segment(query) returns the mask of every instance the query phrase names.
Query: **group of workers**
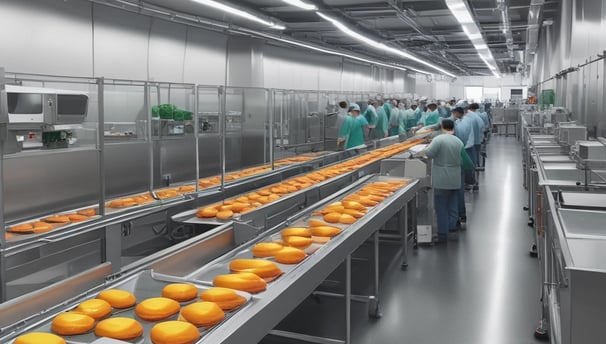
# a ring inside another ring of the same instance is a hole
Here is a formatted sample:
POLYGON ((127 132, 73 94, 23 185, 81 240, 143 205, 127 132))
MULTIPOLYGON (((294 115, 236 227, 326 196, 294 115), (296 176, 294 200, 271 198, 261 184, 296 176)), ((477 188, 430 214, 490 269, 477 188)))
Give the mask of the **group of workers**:
POLYGON ((420 107, 416 102, 407 105, 405 101, 397 100, 385 101, 378 99, 370 99, 362 115, 360 105, 353 103, 349 104, 343 101, 339 103, 338 124, 340 128, 338 143, 348 149, 364 145, 365 141, 403 134, 410 130, 414 130, 426 126, 438 124, 441 117, 447 117, 451 114, 443 115, 438 109, 438 102, 424 100, 420 107), (351 121, 356 118, 357 122, 351 121))
POLYGON ((438 125, 443 118, 452 118, 452 110, 456 107, 457 103, 455 99, 445 102, 427 100, 424 96, 416 101, 406 100, 392 100, 370 99, 362 113, 359 104, 353 103, 349 104, 344 101, 340 102, 337 123, 339 129, 338 146, 349 149, 364 145, 365 141, 403 134, 410 130, 414 132, 422 127, 438 125), (355 118, 358 122, 351 121, 355 118))
POLYGON ((378 139, 403 134, 410 130, 414 132, 420 128, 434 126, 442 131, 421 154, 432 158, 432 185, 438 229, 437 243, 447 242, 449 234, 454 235, 466 222, 467 218, 464 194, 468 190, 479 191, 478 172, 483 170, 484 153, 482 148, 488 139, 491 126, 489 113, 480 110, 480 105, 476 103, 469 104, 465 101, 457 102, 454 98, 447 102, 429 101, 423 98, 415 102, 394 100, 390 101, 370 99, 363 114, 359 105, 354 103, 340 102, 337 125, 341 126, 337 144, 346 149, 363 148, 367 140, 378 139))

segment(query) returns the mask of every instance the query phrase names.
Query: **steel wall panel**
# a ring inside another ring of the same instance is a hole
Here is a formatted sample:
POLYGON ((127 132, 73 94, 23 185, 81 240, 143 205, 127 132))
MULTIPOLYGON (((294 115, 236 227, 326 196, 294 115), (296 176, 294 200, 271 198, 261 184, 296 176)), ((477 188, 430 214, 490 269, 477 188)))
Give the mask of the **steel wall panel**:
POLYGON ((15 220, 45 215, 50 213, 63 211, 81 206, 86 206, 98 202, 98 154, 95 149, 75 150, 50 151, 42 153, 22 153, 5 156, 4 167, 4 176, 5 218, 7 222, 15 220))
POLYGON ((186 29, 185 25, 177 24, 159 20, 154 20, 151 25, 149 37, 149 80, 156 80, 160 81, 167 80, 181 82, 185 79, 184 72, 186 41, 186 29))
POLYGON ((93 74, 92 37, 91 12, 91 3, 86 1, 38 0, 23 1, 19 0, 3 0, 0 5, 0 21, 4 29, 0 30, 0 41, 2 45, 0 52, 0 63, 7 71, 37 73, 89 76, 93 74))
MULTIPOLYGON (((95 75, 111 78, 129 78, 147 81, 149 69, 148 60, 149 44, 149 34, 151 22, 151 18, 126 12, 121 10, 99 5, 94 5, 94 67, 95 75)), ((81 46, 80 49, 88 49, 88 47, 81 46)))
POLYGON ((129 142, 131 143, 112 144, 106 145, 104 150, 105 164, 105 170, 106 198, 112 198, 124 195, 147 191, 150 185, 149 176, 150 163, 149 158, 149 150, 147 142, 129 142))

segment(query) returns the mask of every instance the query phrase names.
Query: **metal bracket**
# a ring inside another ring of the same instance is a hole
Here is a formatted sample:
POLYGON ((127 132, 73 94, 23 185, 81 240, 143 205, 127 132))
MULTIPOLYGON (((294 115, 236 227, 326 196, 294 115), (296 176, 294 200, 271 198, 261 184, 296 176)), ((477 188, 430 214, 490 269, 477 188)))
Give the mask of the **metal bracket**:
POLYGON ((261 230, 247 223, 235 221, 233 222, 234 232, 234 238, 236 245, 240 245, 251 240, 255 238, 260 234, 261 230))

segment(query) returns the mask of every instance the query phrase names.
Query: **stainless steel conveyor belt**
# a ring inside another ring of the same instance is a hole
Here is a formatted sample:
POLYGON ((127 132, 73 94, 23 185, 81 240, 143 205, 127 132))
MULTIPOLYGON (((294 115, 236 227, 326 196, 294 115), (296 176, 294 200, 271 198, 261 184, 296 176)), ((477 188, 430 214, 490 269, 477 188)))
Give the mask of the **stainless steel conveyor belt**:
MULTIPOLYGON (((336 267, 345 262, 347 267, 346 288, 346 315, 347 330, 344 341, 333 341, 350 343, 351 254, 368 239, 373 236, 388 219, 402 211, 408 201, 414 197, 419 187, 418 180, 408 180, 408 184, 397 190, 353 224, 347 226, 342 233, 332 239, 294 267, 284 268, 285 274, 269 284, 266 291, 253 295, 247 305, 232 313, 222 323, 211 329, 203 329, 204 337, 197 343, 242 343, 244 338, 251 343, 257 342, 273 329, 276 324, 289 313, 327 277, 336 267)), ((154 255, 146 266, 127 272, 115 282, 109 281, 74 297, 59 305, 29 316, 27 320, 19 319, 17 323, 6 325, 8 312, 14 311, 15 303, 28 301, 18 299, 11 305, 0 305, 0 315, 3 320, 0 326, 0 342, 10 342, 20 334, 36 329, 45 329, 54 314, 73 308, 77 303, 96 295, 100 290, 107 288, 118 288, 131 289, 142 297, 148 297, 155 293, 154 286, 170 281, 186 281, 196 284, 201 289, 206 288, 213 274, 224 271, 231 258, 250 256, 250 249, 257 242, 269 240, 285 227, 299 225, 306 221, 313 212, 358 190, 366 184, 387 179, 381 176, 367 176, 354 183, 326 199, 298 213, 252 240, 238 243, 234 238, 238 226, 224 225, 154 255), (229 252, 220 254, 219 258, 209 261, 208 252, 200 246, 231 248, 229 252), (143 285, 134 282, 141 279, 147 280, 143 285)), ((76 340, 69 343, 92 343, 93 336, 76 340)), ((39 299, 41 304, 49 304, 47 300, 39 299)), ((375 277, 378 284, 378 272, 375 277)))

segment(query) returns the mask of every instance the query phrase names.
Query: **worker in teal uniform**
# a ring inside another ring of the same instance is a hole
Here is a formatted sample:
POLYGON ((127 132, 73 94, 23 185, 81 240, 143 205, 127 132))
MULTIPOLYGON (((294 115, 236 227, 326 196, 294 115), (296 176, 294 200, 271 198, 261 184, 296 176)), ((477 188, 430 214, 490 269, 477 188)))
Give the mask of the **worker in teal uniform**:
POLYGON ((427 104, 428 109, 426 113, 426 116, 424 126, 428 126, 433 125, 438 123, 440 119, 440 115, 437 109, 437 103, 436 101, 432 101, 427 104))
POLYGON ((398 134, 401 135, 406 133, 407 129, 407 116, 409 109, 406 109, 405 104, 404 102, 400 101, 398 105, 399 110, 398 119, 398 134))
MULTIPOLYGON (((452 111, 452 120, 455 121, 455 134, 464 144, 465 150, 470 158, 475 155, 475 146, 474 148, 475 141, 473 129, 473 119, 465 115, 465 110, 460 107, 455 107, 452 111)), ((461 187, 459 191, 458 202, 459 223, 466 223, 466 208, 464 195, 466 189, 466 185, 475 185, 475 164, 471 170, 463 170, 461 176, 461 187)))
POLYGON ((451 117, 451 108, 449 103, 442 101, 441 101, 439 106, 438 109, 441 118, 447 118, 451 117))
POLYGON ((364 113, 364 116, 367 121, 368 124, 367 129, 368 130, 367 134, 369 138, 374 138, 374 132, 377 122, 378 118, 377 111, 377 101, 375 100, 370 99, 368 102, 369 105, 364 113))
POLYGON ((350 113, 347 113, 342 122, 341 125, 338 138, 337 141, 337 149, 340 150, 346 148, 348 142, 349 136, 351 130, 353 119, 350 113))
POLYGON ((378 101, 376 111, 377 109, 377 121, 376 126, 374 132, 374 139, 381 139, 387 137, 388 133, 388 119, 385 110, 385 108, 381 101, 378 101))
POLYGON ((419 106, 420 104, 418 101, 416 107, 414 110, 414 112, 416 120, 415 125, 419 122, 422 116, 424 111, 423 110, 422 106, 419 106))
POLYGON ((391 112, 389 118, 389 136, 394 136, 399 134, 399 129, 400 121, 399 123, 400 118, 399 113, 400 115, 400 110, 397 105, 399 103, 395 100, 392 101, 392 105, 391 112))
POLYGON ((367 106, 363 114, 369 124, 373 121, 373 118, 376 117, 376 110, 372 103, 375 102, 371 99, 369 99, 367 103, 367 106))
POLYGON ((438 111, 437 110, 437 103, 434 101, 430 101, 427 105, 427 111, 423 113, 420 120, 418 121, 417 126, 420 128, 433 125, 438 124, 440 120, 440 116, 438 111))
POLYGON ((392 106, 390 101, 388 100, 386 100, 383 105, 383 107, 385 111, 386 117, 387 115, 387 120, 389 121, 391 113, 392 106))
POLYGON ((464 148, 463 142, 454 135, 455 126, 452 120, 448 119, 443 119, 442 124, 441 134, 434 138, 426 150, 422 151, 417 155, 425 155, 432 158, 432 175, 431 182, 434 193, 434 206, 436 213, 438 228, 438 243, 445 242, 448 238, 449 233, 456 229, 458 217, 458 198, 461 185, 461 169, 469 169, 474 167, 464 148))
POLYGON ((412 128, 416 126, 418 121, 417 116, 417 111, 418 107, 416 102, 413 102, 408 110, 406 110, 406 128, 408 129, 412 128))
MULTIPOLYGON (((478 114, 479 104, 473 103, 469 105, 468 111, 465 116, 473 119, 474 126, 473 126, 475 145, 474 143, 475 152, 475 156, 471 158, 474 162, 475 166, 479 166, 480 160, 481 143, 482 143, 484 135, 484 122, 478 114)), ((479 179, 476 174, 475 183, 473 188, 474 192, 479 190, 479 179)))
MULTIPOLYGON (((350 106, 351 109, 349 118, 350 118, 348 126, 346 127, 347 133, 341 133, 348 137, 347 138, 345 146, 345 149, 360 148, 365 146, 364 137, 364 133, 368 124, 365 117, 360 115, 360 108, 358 104, 352 103, 350 106)), ((339 140, 343 140, 340 134, 339 140)))

